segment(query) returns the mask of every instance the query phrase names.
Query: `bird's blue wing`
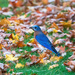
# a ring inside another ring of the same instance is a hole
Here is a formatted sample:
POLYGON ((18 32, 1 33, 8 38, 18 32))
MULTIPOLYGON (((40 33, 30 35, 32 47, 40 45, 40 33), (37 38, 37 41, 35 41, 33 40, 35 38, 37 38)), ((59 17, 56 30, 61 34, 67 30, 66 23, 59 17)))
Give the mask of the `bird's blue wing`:
POLYGON ((50 50, 56 54, 58 53, 55 49, 52 44, 46 36, 46 34, 45 36, 42 32, 42 34, 40 34, 35 37, 38 43, 39 43, 43 46, 50 50))

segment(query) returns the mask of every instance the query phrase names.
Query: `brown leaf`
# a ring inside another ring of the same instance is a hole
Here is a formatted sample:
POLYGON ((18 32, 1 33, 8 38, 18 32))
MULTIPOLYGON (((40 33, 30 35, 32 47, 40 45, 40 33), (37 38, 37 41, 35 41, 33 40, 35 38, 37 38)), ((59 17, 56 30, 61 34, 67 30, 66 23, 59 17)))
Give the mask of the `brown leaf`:
POLYGON ((68 58, 72 60, 75 59, 75 51, 74 51, 72 56, 71 56, 68 58))
POLYGON ((71 61, 67 62, 62 63, 66 66, 70 66, 71 65, 71 61))
POLYGON ((24 65, 29 66, 36 64, 40 62, 40 59, 37 59, 37 61, 31 62, 26 62, 26 64, 24 65))
POLYGON ((57 48, 59 48, 60 53, 64 53, 65 51, 65 45, 64 47, 62 46, 57 46, 57 48))
POLYGON ((33 56, 32 54, 31 59, 32 62, 37 61, 37 58, 34 54, 33 56))

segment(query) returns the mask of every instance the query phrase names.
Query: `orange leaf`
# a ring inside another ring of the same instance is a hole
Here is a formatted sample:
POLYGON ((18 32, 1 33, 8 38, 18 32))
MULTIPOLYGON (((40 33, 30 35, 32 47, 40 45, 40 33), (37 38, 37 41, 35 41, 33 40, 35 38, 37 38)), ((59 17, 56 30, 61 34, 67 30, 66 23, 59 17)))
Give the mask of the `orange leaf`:
POLYGON ((53 10, 49 7, 47 7, 47 11, 51 11, 53 10))
POLYGON ((1 6, 0 9, 1 10, 2 10, 1 6))
POLYGON ((22 1, 18 0, 20 1, 15 2, 16 6, 16 7, 20 7, 22 5, 22 1))
POLYGON ((55 22, 49 27, 57 29, 58 30, 59 29, 56 23, 55 22))
POLYGON ((6 25, 11 23, 8 21, 10 20, 8 20, 5 18, 0 21, 0 25, 2 25, 6 24, 6 25))
POLYGON ((40 59, 44 58, 45 56, 46 58, 47 53, 41 53, 43 54, 38 54, 40 55, 39 58, 40 59))
POLYGON ((5 33, 7 30, 7 28, 4 28, 5 33))
POLYGON ((0 46, 0 51, 2 49, 3 45, 1 43, 0 46))
POLYGON ((23 41, 18 41, 17 44, 18 47, 24 47, 25 45, 23 41))
POLYGON ((63 15, 65 14, 59 13, 56 18, 58 19, 59 18, 65 18, 67 16, 63 15))
POLYGON ((19 23, 23 23, 23 20, 15 20, 15 22, 19 23))
POLYGON ((43 5, 44 4, 48 4, 48 0, 42 0, 43 5))

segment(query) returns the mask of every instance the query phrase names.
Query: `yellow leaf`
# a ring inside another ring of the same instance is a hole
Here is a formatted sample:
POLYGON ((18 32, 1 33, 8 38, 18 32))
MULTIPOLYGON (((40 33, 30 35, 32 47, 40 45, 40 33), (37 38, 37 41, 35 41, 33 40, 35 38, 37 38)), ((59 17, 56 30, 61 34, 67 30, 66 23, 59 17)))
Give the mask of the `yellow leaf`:
POLYGON ((16 43, 16 40, 12 40, 12 43, 16 43))
POLYGON ((59 22, 65 27, 71 27, 71 25, 72 21, 70 20, 66 22, 62 21, 64 22, 59 22))
POLYGON ((15 61, 19 59, 15 57, 11 54, 7 55, 6 53, 6 61, 15 61))
POLYGON ((34 38, 32 38, 29 42, 29 43, 36 44, 36 42, 34 38))
POLYGON ((15 38, 18 42, 19 41, 19 37, 16 33, 15 38))
POLYGON ((44 59, 42 58, 46 57, 47 54, 45 53, 41 53, 43 54, 38 54, 40 55, 39 58, 40 59, 44 59))
POLYGON ((48 68, 51 69, 52 69, 59 66, 58 64, 53 64, 55 65, 52 65, 48 68))
POLYGON ((58 61, 64 57, 59 56, 61 57, 56 56, 52 56, 50 59, 50 61, 54 61, 52 62, 57 61, 58 61))
POLYGON ((40 63, 44 63, 44 60, 42 59, 41 58, 40 63))
POLYGON ((12 37, 15 38, 14 34, 12 32, 12 37))
POLYGON ((16 68, 21 68, 22 67, 23 68, 25 66, 20 63, 17 63, 15 67, 16 68))
POLYGON ((23 16, 26 17, 28 15, 26 14, 23 16))
POLYGON ((55 29, 53 29, 53 32, 55 33, 59 32, 55 29))
POLYGON ((12 35, 13 39, 19 41, 19 36, 16 34, 15 36, 12 32, 12 35))
POLYGON ((14 40, 12 40, 11 38, 9 39, 12 43, 16 43, 18 41, 14 40))
POLYGON ((40 61, 41 64, 45 64, 46 65, 48 63, 50 63, 50 60, 46 60, 42 59, 40 61))
POLYGON ((13 26, 15 24, 9 24, 9 26, 13 26))
POLYGON ((7 24, 5 25, 10 24, 10 21, 5 18, 0 21, 0 25, 2 25, 7 24))

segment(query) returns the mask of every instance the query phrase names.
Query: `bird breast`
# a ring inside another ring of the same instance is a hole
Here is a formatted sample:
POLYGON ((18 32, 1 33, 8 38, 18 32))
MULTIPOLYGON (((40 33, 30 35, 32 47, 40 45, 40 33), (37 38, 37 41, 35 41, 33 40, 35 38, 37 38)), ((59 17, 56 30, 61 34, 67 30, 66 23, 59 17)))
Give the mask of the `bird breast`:
POLYGON ((34 34, 34 38, 41 33, 39 31, 35 31, 34 34))

